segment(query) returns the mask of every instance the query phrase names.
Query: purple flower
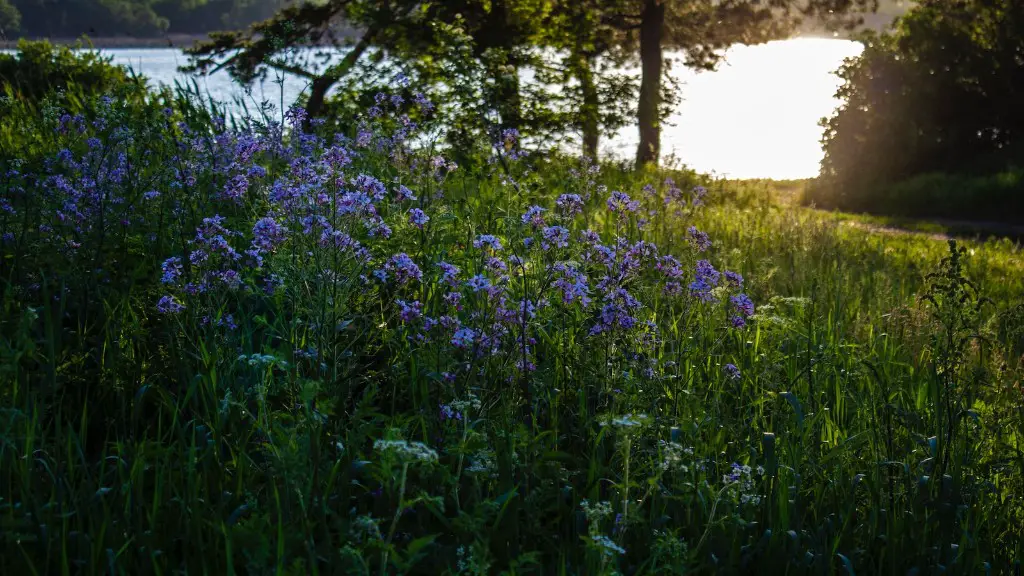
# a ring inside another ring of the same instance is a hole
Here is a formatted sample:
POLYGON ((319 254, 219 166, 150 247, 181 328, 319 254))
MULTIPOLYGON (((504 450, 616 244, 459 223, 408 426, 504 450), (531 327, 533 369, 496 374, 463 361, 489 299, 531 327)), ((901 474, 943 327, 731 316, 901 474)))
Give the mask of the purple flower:
POLYGON ((426 112, 430 112, 433 108, 433 104, 425 94, 419 92, 413 95, 413 101, 422 111, 426 112))
POLYGON ((226 286, 228 289, 233 290, 237 289, 241 286, 242 280, 238 272, 234 270, 224 270, 216 275, 226 286))
POLYGON ((414 201, 418 199, 410 189, 403 185, 399 185, 395 192, 395 197, 397 201, 414 201))
POLYGON ((635 212, 639 207, 639 202, 630 199, 628 195, 619 191, 613 191, 606 203, 609 210, 616 213, 635 212))
POLYGON ((732 380, 739 380, 741 376, 740 370, 733 364, 729 363, 724 366, 724 371, 728 377, 732 380))
POLYGON ((516 129, 512 128, 507 128, 501 132, 501 142, 506 151, 513 149, 519 141, 520 135, 516 129))
POLYGON ((237 329, 238 325, 235 322, 232 314, 228 314, 218 320, 217 325, 220 326, 224 326, 233 331, 233 330, 237 329))
POLYGON ((556 205, 563 216, 570 217, 582 213, 583 207, 583 201, 579 194, 561 194, 556 200, 556 205))
POLYGON ((249 184, 248 179, 243 175, 236 175, 225 185, 223 193, 226 198, 237 201, 241 200, 248 188, 249 184))
POLYGON ((163 273, 162 275, 161 282, 165 284, 173 284, 179 279, 183 271, 182 262, 180 257, 171 257, 164 261, 161 268, 163 273))
POLYGON ((415 226, 422 230, 424 226, 430 219, 428 215, 422 210, 418 208, 413 208, 408 211, 409 215, 409 222, 415 226))
POLYGON ((443 261, 436 264, 442 271, 441 281, 453 287, 458 286, 458 281, 457 277, 459 273, 460 269, 453 265, 443 261))
POLYGON ((253 225, 253 239, 252 244, 254 248, 271 253, 278 246, 285 241, 287 234, 287 229, 279 224, 274 218, 268 216, 260 219, 253 225))
POLYGON ((263 291, 269 296, 273 295, 276 291, 278 289, 284 285, 284 280, 278 274, 271 274, 263 279, 263 291))
POLYGON ((747 323, 742 317, 738 316, 732 316, 730 320, 733 327, 737 329, 741 329, 745 327, 747 323))
POLYGON ((461 300, 462 294, 459 292, 447 292, 443 297, 445 304, 457 310, 461 310, 461 300))
POLYGON ((689 226, 688 233, 690 237, 690 241, 698 251, 703 252, 707 250, 711 247, 712 243, 707 233, 700 231, 694 226, 689 226))
POLYGON ((739 274, 735 272, 729 271, 725 271, 724 275, 729 283, 730 284, 736 287, 741 287, 744 281, 743 277, 739 274))
POLYGON ((161 297, 157 304, 157 311, 164 314, 175 314, 184 310, 185 306, 178 301, 174 296, 166 295, 161 297))
POLYGON ((485 264, 487 268, 493 272, 500 273, 507 272, 508 268, 507 264, 499 258, 495 257, 488 257, 485 264))
POLYGON ((746 294, 739 294, 730 298, 731 302, 736 308, 740 315, 744 317, 748 317, 754 314, 755 308, 754 304, 746 294))
POLYGON ((461 421, 463 417, 462 418, 462 414, 448 405, 439 405, 440 414, 440 418, 442 421, 449 420, 454 420, 461 421))
POLYGON ((694 196, 693 205, 695 206, 699 206, 703 204, 703 199, 707 193, 707 188, 698 185, 693 188, 693 192, 694 196))
POLYGON ((552 246, 560 248, 564 248, 568 246, 569 232, 566 228, 559 226, 551 226, 543 229, 542 234, 544 241, 542 244, 542 249, 547 250, 552 246))
POLYGON ((403 285, 407 283, 411 280, 420 280, 422 277, 422 272, 412 259, 405 253, 398 253, 393 256, 386 262, 385 267, 386 271, 394 274, 398 283, 403 285))
POLYGON ((478 274, 470 279, 466 284, 473 292, 480 292, 481 290, 485 290, 491 286, 490 281, 486 277, 481 274, 478 274))
POLYGON ((553 266, 554 270, 560 273, 560 277, 554 281, 553 286, 562 291, 563 303, 569 304, 577 300, 585 307, 590 305, 589 290, 587 282, 587 277, 571 264, 559 263, 553 266))
POLYGON ((297 129, 301 128, 308 116, 306 110, 300 106, 295 105, 289 108, 289 109, 285 114, 285 118, 289 123, 292 128, 297 129))
POLYGON ((454 334, 451 340, 451 344, 457 348, 463 349, 467 349, 473 346, 477 335, 471 328, 464 327, 457 330, 454 334))
POLYGON ((373 238, 390 238, 392 231, 390 227, 379 217, 367 221, 366 223, 368 235, 373 238))
POLYGON ((357 147, 364 148, 370 145, 372 141, 373 135, 371 131, 364 127, 360 127, 358 131, 357 130, 356 143, 357 147))
POLYGON ((534 205, 529 208, 521 217, 523 224, 529 224, 536 228, 545 225, 543 214, 546 210, 540 206, 534 205))
POLYGON ((481 248, 485 246, 489 247, 493 251, 503 251, 503 246, 499 238, 488 234, 484 234, 479 236, 474 240, 473 244, 475 248, 481 248))
POLYGON ((399 299, 396 301, 401 308, 400 316, 403 322, 410 323, 418 319, 422 316, 422 310, 423 306, 421 302, 415 301, 408 303, 403 300, 399 299))
POLYGON ((681 263, 674 257, 670 255, 666 255, 659 258, 656 268, 664 274, 667 279, 680 279, 684 274, 681 263))
POLYGON ((375 178, 364 174, 360 174, 355 179, 353 183, 358 190, 369 195, 378 201, 382 200, 386 194, 386 188, 384 184, 375 178))
POLYGON ((699 260, 696 265, 696 277, 698 280, 702 280, 712 286, 717 286, 720 279, 720 274, 708 260, 699 260))

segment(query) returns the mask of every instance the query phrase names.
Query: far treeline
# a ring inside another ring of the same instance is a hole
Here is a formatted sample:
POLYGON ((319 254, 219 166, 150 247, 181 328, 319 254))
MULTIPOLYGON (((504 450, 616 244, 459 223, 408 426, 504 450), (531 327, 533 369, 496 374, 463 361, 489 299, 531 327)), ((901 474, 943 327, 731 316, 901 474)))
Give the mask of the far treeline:
POLYGON ((73 39, 85 35, 95 38, 131 37, 136 38, 158 38, 167 34, 202 35, 215 30, 243 28, 269 17, 288 4, 288 0, 0 0, 0 40, 13 40, 19 37, 73 39))

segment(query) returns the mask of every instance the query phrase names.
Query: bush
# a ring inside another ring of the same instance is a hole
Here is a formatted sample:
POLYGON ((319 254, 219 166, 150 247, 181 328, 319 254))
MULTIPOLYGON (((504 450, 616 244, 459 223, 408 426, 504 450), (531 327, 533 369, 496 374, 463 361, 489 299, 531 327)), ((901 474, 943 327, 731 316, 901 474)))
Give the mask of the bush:
POLYGON ((941 202, 954 211, 972 212, 967 200, 993 204, 989 212, 1003 219, 1024 217, 1020 212, 1001 212, 1006 207, 1020 205, 1002 196, 1008 189, 990 174, 1010 169, 1019 159, 1024 120, 1019 103, 1024 100, 1024 63, 1019 56, 1024 47, 1024 5, 1011 0, 953 2, 925 0, 912 9, 900 22, 892 35, 866 35, 864 54, 845 63, 839 73, 844 82, 837 95, 844 101, 834 116, 825 121, 824 157, 819 178, 806 198, 824 207, 886 211, 892 203, 878 200, 906 192, 914 197, 894 201, 917 215, 928 215, 931 205, 925 203, 948 189, 924 193, 920 186, 937 181, 935 176, 904 183, 909 178, 940 172, 973 188, 970 193, 958 192, 941 202))
POLYGON ((1024 223, 1024 170, 1012 169, 992 174, 979 176, 938 172, 923 173, 892 184, 878 184, 855 195, 833 196, 838 190, 814 186, 806 190, 802 202, 823 207, 840 207, 845 210, 918 218, 935 218, 962 221, 1024 223))
POLYGON ((46 41, 31 41, 22 39, 18 44, 17 52, 0 55, 0 90, 10 97, 38 102, 48 95, 59 91, 76 96, 109 94, 126 85, 143 87, 146 80, 130 73, 127 68, 111 64, 111 59, 95 51, 85 50, 79 45, 77 51, 67 46, 54 46, 46 41))

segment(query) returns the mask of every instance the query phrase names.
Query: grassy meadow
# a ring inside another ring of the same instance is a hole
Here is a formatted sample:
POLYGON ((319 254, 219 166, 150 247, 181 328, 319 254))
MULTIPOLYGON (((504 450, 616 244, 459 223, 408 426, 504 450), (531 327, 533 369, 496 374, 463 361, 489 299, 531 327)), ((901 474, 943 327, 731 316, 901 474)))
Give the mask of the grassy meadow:
POLYGON ((410 147, 396 93, 349 138, 321 138, 295 110, 284 123, 250 121, 231 126, 155 97, 140 105, 109 98, 81 116, 51 110, 4 130, 31 133, 31 146, 2 148, 0 190, 0 572, 7 574, 857 574, 1014 573, 1024 553, 1024 389, 1024 251, 1010 240, 948 242, 929 234, 890 234, 779 200, 762 184, 719 183, 686 171, 635 171, 521 151, 515 132, 502 134, 479 166, 455 166, 443 153, 410 147))

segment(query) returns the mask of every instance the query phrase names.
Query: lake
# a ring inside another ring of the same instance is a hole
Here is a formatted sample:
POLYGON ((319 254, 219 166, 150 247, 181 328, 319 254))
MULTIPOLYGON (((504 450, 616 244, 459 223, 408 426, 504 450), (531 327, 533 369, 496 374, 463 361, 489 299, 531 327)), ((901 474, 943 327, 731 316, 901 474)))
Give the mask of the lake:
MULTIPOLYGON (((737 178, 803 178, 816 176, 822 155, 820 118, 830 114, 839 104, 834 95, 841 81, 833 74, 845 58, 858 55, 863 45, 849 40, 817 38, 799 38, 752 46, 737 45, 727 50, 727 59, 716 72, 698 72, 679 65, 671 72, 680 82, 683 100, 664 128, 662 147, 664 156, 673 156, 686 165, 699 171, 737 178)), ((187 78, 176 69, 188 61, 179 49, 102 49, 118 63, 127 65, 156 82, 167 83, 187 78)), ((254 86, 251 97, 257 101, 268 99, 277 104, 283 95, 286 103, 293 101, 305 86, 305 80, 286 76, 282 86, 272 80, 254 86)), ((615 157, 632 158, 638 140, 635 126, 602 141, 601 153, 615 157)), ((200 86, 216 100, 227 102, 244 92, 224 73, 198 79, 200 86)))

